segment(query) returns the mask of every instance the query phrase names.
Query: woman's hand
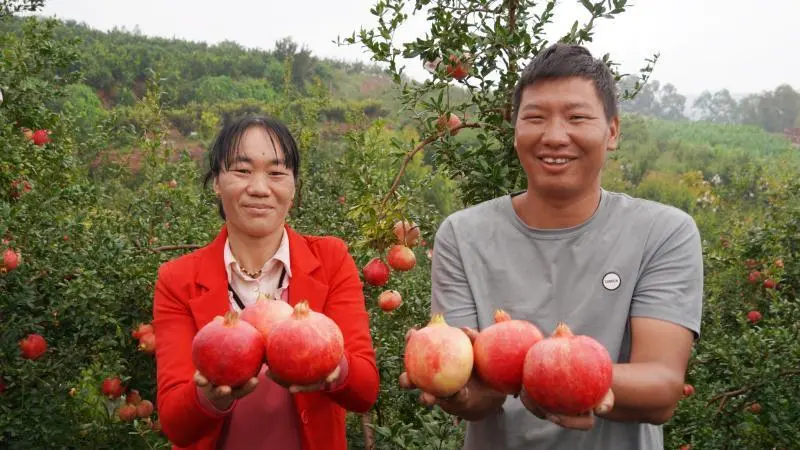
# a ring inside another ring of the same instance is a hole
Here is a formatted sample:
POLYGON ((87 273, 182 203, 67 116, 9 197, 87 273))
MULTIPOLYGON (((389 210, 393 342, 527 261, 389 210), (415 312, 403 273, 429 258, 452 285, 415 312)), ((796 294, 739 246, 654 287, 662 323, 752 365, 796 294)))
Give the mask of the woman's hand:
POLYGON ((258 383, 257 377, 252 377, 241 387, 235 388, 225 385, 217 386, 210 383, 199 371, 195 371, 194 380, 197 386, 214 407, 222 411, 228 409, 235 400, 243 397, 254 391, 258 383))
POLYGON ((273 380, 276 383, 287 389, 293 394, 301 392, 311 392, 331 389, 329 388, 336 385, 347 375, 343 369, 347 364, 346 358, 343 354, 342 358, 337 366, 323 381, 309 385, 296 385, 282 380, 267 367, 266 376, 273 380))

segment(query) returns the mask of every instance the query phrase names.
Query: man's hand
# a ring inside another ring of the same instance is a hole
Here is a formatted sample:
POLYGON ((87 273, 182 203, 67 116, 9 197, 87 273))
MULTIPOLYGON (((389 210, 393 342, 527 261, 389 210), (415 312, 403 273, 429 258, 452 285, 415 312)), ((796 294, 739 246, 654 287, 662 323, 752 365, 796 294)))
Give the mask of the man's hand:
MULTIPOLYGON (((451 396, 446 398, 437 397, 430 393, 422 391, 419 397, 419 402, 427 407, 438 405, 445 411, 466 420, 479 420, 489 412, 500 407, 507 396, 490 388, 474 372, 465 386, 460 390, 451 396)), ((399 378, 400 387, 408 390, 417 388, 411 381, 407 373, 403 372, 399 378)), ((469 328, 465 327, 461 329, 470 339, 473 343, 479 332, 469 328)), ((406 342, 416 330, 411 328, 405 336, 406 342)))
POLYGON ((230 407, 234 400, 244 397, 254 391, 258 383, 257 377, 252 377, 242 386, 235 388, 226 385, 216 386, 209 382, 207 378, 198 371, 195 371, 194 380, 197 386, 214 407, 220 410, 225 410, 230 407))
POLYGON ((266 375, 276 383, 287 389, 293 394, 301 392, 311 392, 328 389, 331 385, 335 385, 343 374, 342 371, 343 364, 347 364, 344 354, 339 364, 323 381, 309 385, 295 385, 282 380, 267 367, 266 375))
POLYGON ((565 428, 581 430, 589 430, 594 426, 595 420, 595 415, 603 415, 610 411, 614 405, 614 396, 613 392, 610 388, 599 405, 592 410, 582 414, 573 416, 549 413, 536 404, 526 392, 524 386, 519 395, 522 403, 528 410, 541 419, 550 421, 565 428))

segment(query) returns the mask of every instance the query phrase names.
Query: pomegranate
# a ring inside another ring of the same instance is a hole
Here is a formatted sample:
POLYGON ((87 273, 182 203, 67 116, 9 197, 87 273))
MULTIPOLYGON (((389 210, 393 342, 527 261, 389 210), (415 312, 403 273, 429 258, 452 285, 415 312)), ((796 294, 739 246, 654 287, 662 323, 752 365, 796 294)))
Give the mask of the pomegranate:
POLYGON ((131 334, 134 339, 141 339, 144 335, 154 333, 153 325, 149 324, 140 323, 132 332, 131 334))
POLYGON ((229 310, 224 316, 218 316, 201 328, 195 336, 192 345, 192 360, 197 370, 213 384, 218 386, 227 385, 235 388, 243 385, 252 377, 257 375, 264 360, 265 344, 260 332, 250 324, 240 319, 238 313, 229 310))
POLYGON ((119 408, 117 410, 117 414, 123 422, 130 422, 134 420, 137 416, 137 407, 129 404, 124 404, 119 408))
POLYGON ((749 312, 748 311, 747 318, 751 323, 756 323, 761 320, 762 316, 760 312, 756 310, 753 310, 749 312))
POLYGON ((311 310, 305 300, 295 306, 291 316, 275 325, 271 332, 267 347, 267 361, 270 371, 283 381, 295 385, 308 385, 320 382, 336 369, 344 354, 344 340, 341 330, 333 320, 324 314, 311 310))
POLYGON ((760 404, 758 403, 754 403, 749 406, 749 411, 755 414, 759 414, 761 412, 762 408, 760 404))
POLYGON ((522 374, 525 357, 529 349, 544 337, 540 330, 530 322, 522 320, 512 320, 509 314, 501 309, 497 309, 494 316, 495 323, 481 331, 476 338, 474 344, 474 362, 478 375, 491 387, 500 392, 508 394, 516 394, 520 392, 522 385, 522 374))
POLYGON ((111 399, 115 399, 120 397, 124 392, 124 388, 120 379, 121 378, 115 377, 112 378, 108 377, 103 380, 102 386, 102 391, 103 395, 111 399))
POLYGON ((784 263, 783 259, 779 258, 774 261, 774 265, 778 268, 784 268, 784 263))
POLYGON ((754 270, 749 273, 748 278, 749 282, 754 284, 758 282, 761 278, 761 274, 758 270, 754 270))
POLYGON ((1 395, 5 392, 6 388, 6 386, 4 378, 1 375, 0 377, 0 395, 1 395))
POLYGON ((398 308, 402 303, 402 298, 399 292, 395 290, 386 290, 380 294, 378 298, 378 304, 381 309, 386 312, 392 311, 398 308))
POLYGON ((463 63, 457 55, 449 55, 449 62, 445 68, 447 75, 451 76, 457 80, 462 80, 468 76, 469 65, 463 63))
POLYGON ((411 334, 406 342, 404 358, 405 369, 410 381, 423 391, 439 397, 445 397, 453 395, 466 385, 472 373, 474 360, 472 343, 469 338, 462 330, 448 325, 442 314, 434 314, 428 324, 423 328, 411 334))
POLYGON ((689 384, 684 384, 683 389, 683 395, 686 397, 693 395, 695 393, 695 389, 693 385, 689 384))
POLYGON ((20 258, 19 254, 12 249, 9 248, 4 251, 3 255, 2 266, 6 271, 10 271, 15 269, 19 266, 20 258))
POLYGON ((409 247, 412 247, 416 245, 420 236, 420 230, 416 223, 407 221, 397 221, 393 227, 393 232, 397 239, 397 242, 405 245, 409 247))
POLYGON ((268 341, 268 335, 272 329, 276 324, 292 315, 293 309, 287 302, 268 297, 262 294, 259 297, 256 302, 245 307, 240 316, 241 319, 249 323, 257 329, 262 335, 266 344, 268 341))
POLYGON ((416 257, 413 251, 407 246, 396 244, 389 249, 387 256, 387 261, 390 267, 399 271, 410 271, 416 264, 416 257))
POLYGON ((453 114, 447 114, 439 117, 437 121, 437 130, 442 131, 447 129, 449 134, 453 136, 457 135, 460 131, 460 128, 458 128, 462 123, 461 119, 457 116, 453 114))
POLYGON ((18 342, 21 350, 23 357, 27 359, 35 360, 42 356, 47 351, 47 342, 40 334, 33 333, 18 342))
POLYGON ((383 286, 388 282, 390 275, 390 269, 380 258, 376 257, 369 261, 363 268, 363 274, 366 282, 373 286, 383 286))
POLYGON ((564 322, 558 324, 553 334, 531 347, 526 355, 523 370, 523 384, 528 396, 546 411, 557 414, 573 415, 588 412, 599 404, 612 385, 612 361, 606 348, 589 336, 574 335, 564 322))
POLYGON ((126 398, 126 403, 134 405, 138 405, 142 400, 140 393, 136 390, 131 390, 127 393, 126 398))
POLYGON ((145 418, 151 416, 154 410, 154 406, 152 402, 148 400, 142 400, 136 407, 136 413, 139 418, 145 418))
POLYGON ((173 179, 168 182, 168 186, 173 189, 178 187, 178 185, 177 180, 173 179))
POLYGON ((32 138, 34 145, 41 146, 45 144, 51 142, 49 137, 50 131, 48 130, 36 130, 33 134, 32 138))
POLYGON ((765 289, 773 289, 775 288, 777 283, 772 279, 770 278, 764 280, 763 285, 765 289))
POLYGON ((146 333, 141 337, 140 342, 138 346, 139 350, 145 353, 150 354, 154 354, 156 347, 156 339, 154 333, 146 333))

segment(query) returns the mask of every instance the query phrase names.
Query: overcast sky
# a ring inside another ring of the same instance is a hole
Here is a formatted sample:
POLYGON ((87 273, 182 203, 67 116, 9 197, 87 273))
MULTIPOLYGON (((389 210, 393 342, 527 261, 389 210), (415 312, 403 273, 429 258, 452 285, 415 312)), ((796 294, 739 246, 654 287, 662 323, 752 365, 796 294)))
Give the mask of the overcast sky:
MULTIPOLYGON (((788 83, 800 91, 800 0, 632 0, 633 6, 616 19, 601 21, 590 49, 597 54, 610 53, 624 72, 636 72, 644 63, 644 59, 656 51, 662 54, 652 78, 674 84, 682 95, 695 95, 706 89, 715 90, 726 88, 737 94, 771 90, 781 83, 788 83)), ((286 36, 306 45, 318 56, 349 60, 369 60, 361 46, 339 47, 332 42, 338 35, 347 36, 361 26, 374 26, 374 17, 369 12, 375 0, 48 0, 41 14, 84 22, 93 28, 108 30, 116 26, 131 29, 138 25, 143 34, 177 38, 214 43, 224 40, 233 40, 245 46, 272 49, 276 40, 286 36)), ((551 28, 551 38, 558 38, 575 19, 585 20, 586 13, 576 0, 562 0, 558 10, 560 18, 551 28)), ((413 17, 397 37, 406 40, 423 35, 429 28, 424 16, 413 17)), ((426 75, 419 63, 413 60, 406 69, 409 76, 422 77, 426 75)))

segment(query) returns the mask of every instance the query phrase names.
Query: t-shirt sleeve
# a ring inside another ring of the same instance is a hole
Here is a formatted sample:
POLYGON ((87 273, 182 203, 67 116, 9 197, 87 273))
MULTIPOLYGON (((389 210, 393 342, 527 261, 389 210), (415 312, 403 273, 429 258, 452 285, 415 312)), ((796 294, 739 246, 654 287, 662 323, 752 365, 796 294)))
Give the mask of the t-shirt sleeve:
POLYGON ((672 210, 675 214, 656 218, 647 245, 643 267, 633 294, 630 317, 648 317, 672 322, 685 327, 693 332, 696 338, 700 336, 703 296, 703 260, 700 233, 692 217, 679 210, 672 210))
POLYGON ((435 237, 432 259, 431 274, 431 314, 440 313, 444 315, 445 320, 449 325, 459 327, 470 327, 476 330, 478 325, 477 310, 464 267, 464 263, 457 244, 457 238, 453 222, 447 218, 439 228, 435 237))

